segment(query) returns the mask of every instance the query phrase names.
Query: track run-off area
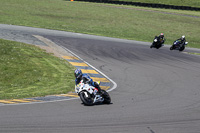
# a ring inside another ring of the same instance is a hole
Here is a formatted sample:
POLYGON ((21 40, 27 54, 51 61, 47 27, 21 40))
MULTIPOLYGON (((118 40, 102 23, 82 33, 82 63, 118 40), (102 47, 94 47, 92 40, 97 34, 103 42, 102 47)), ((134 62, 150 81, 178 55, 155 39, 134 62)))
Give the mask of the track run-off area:
MULTIPOLYGON (((187 54, 189 52, 196 53, 200 53, 200 50, 186 47, 185 52, 174 51, 170 51, 167 45, 159 49, 150 49, 151 42, 143 42, 104 37, 59 31, 27 27, 0 24, 0 38, 37 45, 47 45, 35 36, 39 36, 49 40, 66 51, 70 52, 82 59, 78 62, 73 60, 71 64, 85 63, 91 65, 97 72, 87 69, 87 73, 95 72, 92 74, 100 78, 110 79, 109 85, 111 90, 109 92, 112 100, 112 104, 106 105, 84 106, 81 102, 79 98, 59 99, 52 102, 47 101, 43 102, 36 101, 31 103, 17 104, 8 104, 0 106, 0 132, 5 133, 20 133, 24 132, 37 133, 80 133, 100 133, 104 132, 113 133, 199 133, 200 131, 200 56, 187 54), (97 76, 98 72, 102 77, 97 76)), ((70 63, 69 55, 63 55, 70 63)), ((104 85, 108 83, 105 80, 104 85)), ((78 66, 81 67, 88 67, 86 66, 78 66)))

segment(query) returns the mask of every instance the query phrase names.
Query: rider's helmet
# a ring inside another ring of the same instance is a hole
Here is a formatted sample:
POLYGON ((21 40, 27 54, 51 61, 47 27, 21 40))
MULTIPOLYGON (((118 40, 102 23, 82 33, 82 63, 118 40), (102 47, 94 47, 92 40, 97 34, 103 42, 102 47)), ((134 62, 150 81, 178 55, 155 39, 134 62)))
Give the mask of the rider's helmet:
POLYGON ((181 38, 182 40, 185 39, 185 35, 184 34, 181 38))
POLYGON ((76 69, 74 72, 74 74, 76 78, 80 78, 82 75, 82 71, 80 69, 76 69))
POLYGON ((163 37, 164 37, 164 33, 161 33, 160 36, 163 37))

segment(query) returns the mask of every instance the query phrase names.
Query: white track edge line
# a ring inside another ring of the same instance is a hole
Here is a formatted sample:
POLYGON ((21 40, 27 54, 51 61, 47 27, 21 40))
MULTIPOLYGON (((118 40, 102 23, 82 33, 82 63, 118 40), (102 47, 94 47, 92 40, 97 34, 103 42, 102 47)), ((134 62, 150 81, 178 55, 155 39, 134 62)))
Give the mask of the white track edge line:
POLYGON ((87 62, 85 61, 80 57, 76 54, 70 50, 66 48, 63 46, 56 44, 61 47, 72 54, 73 55, 77 57, 78 58, 91 67, 105 77, 110 81, 113 83, 113 87, 112 88, 107 90, 107 92, 113 91, 113 90, 117 88, 117 84, 111 79, 106 75, 96 68, 87 62))

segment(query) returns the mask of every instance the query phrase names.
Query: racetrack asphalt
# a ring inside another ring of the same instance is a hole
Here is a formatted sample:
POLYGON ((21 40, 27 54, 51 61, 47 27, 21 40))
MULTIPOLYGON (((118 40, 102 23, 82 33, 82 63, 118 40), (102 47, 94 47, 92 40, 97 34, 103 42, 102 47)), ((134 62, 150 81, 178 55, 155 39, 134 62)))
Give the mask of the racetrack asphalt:
MULTIPOLYGON (((48 39, 56 44, 68 49, 105 74, 117 84, 117 88, 109 93, 112 99, 112 104, 108 105, 98 105, 90 107, 82 105, 80 99, 65 101, 61 101, 45 103, 27 104, 4 106, 0 106, 0 132, 11 133, 11 132, 18 133, 24 132, 39 133, 89 133, 93 132, 100 133, 104 132, 113 133, 199 133, 200 129, 200 57, 195 55, 191 55, 176 51, 170 51, 168 46, 164 46, 158 50, 149 48, 151 43, 95 36, 75 33, 26 27, 5 25, 0 25, 0 38, 24 42, 39 45, 46 45, 32 35, 38 35, 48 39)), ((199 52, 199 50, 186 48, 184 52, 199 52)))

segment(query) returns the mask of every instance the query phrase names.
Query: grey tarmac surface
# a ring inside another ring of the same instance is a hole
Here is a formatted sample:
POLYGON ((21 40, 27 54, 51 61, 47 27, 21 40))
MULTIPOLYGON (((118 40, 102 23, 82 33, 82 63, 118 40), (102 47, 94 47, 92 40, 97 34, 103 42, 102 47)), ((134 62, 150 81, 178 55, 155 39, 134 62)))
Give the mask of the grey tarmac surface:
MULTIPOLYGON (((0 25, 0 37, 23 42, 36 43, 36 45, 45 45, 31 35, 39 35, 51 40, 58 45, 65 47, 73 52, 105 74, 117 83, 117 88, 109 93, 112 99, 112 104, 108 105, 98 105, 90 107, 82 105, 80 99, 65 101, 61 101, 49 103, 42 103, 19 105, 0 106, 0 132, 5 133, 20 133, 24 132, 37 133, 89 133, 93 132, 100 133, 106 132, 111 133, 200 133, 200 57, 183 53, 176 51, 170 51, 169 46, 165 46, 158 50, 149 48, 151 43, 146 43, 135 41, 87 35, 50 30, 25 27, 4 25, 0 25)), ((199 52, 199 50, 186 48, 185 52, 192 51, 199 52)))

